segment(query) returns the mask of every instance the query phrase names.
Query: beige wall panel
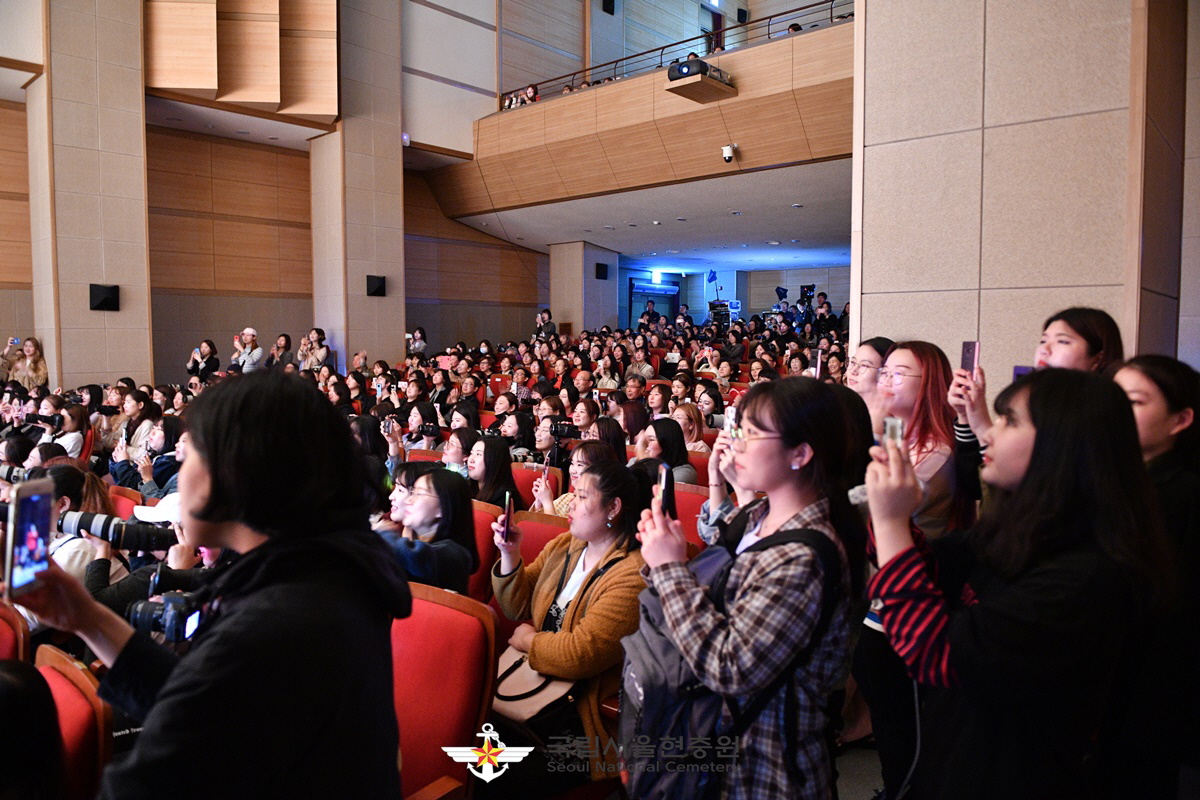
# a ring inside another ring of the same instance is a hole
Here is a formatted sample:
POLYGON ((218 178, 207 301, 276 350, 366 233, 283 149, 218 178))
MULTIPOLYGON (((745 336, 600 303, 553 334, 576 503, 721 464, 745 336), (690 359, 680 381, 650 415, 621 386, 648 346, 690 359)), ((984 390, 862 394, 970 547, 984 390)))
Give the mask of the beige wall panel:
POLYGON ((205 254, 197 253, 161 252, 152 248, 150 255, 150 277, 152 288, 162 288, 205 290, 214 290, 216 287, 214 275, 214 256, 210 253, 205 254))
POLYGON ((853 110, 853 79, 841 79, 823 85, 794 90, 795 100, 803 122, 804 130, 813 158, 823 158, 850 154, 852 150, 853 110))
POLYGON ((985 134, 983 209, 982 286, 988 288, 1109 284, 1120 284, 1123 278, 1126 166, 1128 147, 1127 112, 1116 111, 989 129, 985 134))
MULTIPOLYGON (((5 319, 10 331, 32 331, 34 327, 32 311, 32 291, 28 289, 0 289, 0 318, 5 319)), ((80 385, 76 383, 71 385, 80 385)))
POLYGON ((251 253, 265 259, 278 259, 279 243, 278 227, 262 223, 238 222, 215 220, 213 224, 214 244, 214 253, 219 256, 243 257, 251 253))
POLYGON ((979 292, 972 291, 928 291, 869 294, 862 294, 862 318, 872 334, 886 336, 896 341, 907 340, 920 340, 932 342, 942 348, 954 364, 962 341, 980 338, 977 331, 979 292))
POLYGON ((280 42, 278 20, 238 19, 219 19, 218 24, 218 100, 270 111, 277 110, 280 100, 280 42))
POLYGON ((215 260, 215 276, 216 284, 220 289, 262 292, 280 292, 280 266, 278 258, 255 258, 239 254, 235 256, 216 255, 215 260))
POLYGON ((249 147, 213 143, 211 147, 212 157, 212 176, 215 180, 236 181, 276 186, 278 182, 277 163, 277 154, 268 150, 249 147))
POLYGON ((281 98, 279 111, 322 122, 332 122, 338 114, 338 51, 336 39, 299 36, 281 36, 279 44, 281 68, 281 98))
POLYGON ((214 253, 213 220, 149 212, 149 238, 151 250, 180 253, 207 254, 214 253))
POLYGON ((28 157, 25 152, 13 150, 0 149, 0 192, 27 194, 29 190, 28 157))
POLYGON ((213 181, 207 175, 192 175, 180 173, 169 173, 151 169, 147 173, 148 205, 152 208, 161 208, 202 212, 213 212, 213 181))
POLYGON ((202 176, 211 176, 212 172, 211 148, 209 142, 160 132, 152 129, 147 131, 147 169, 173 173, 178 173, 202 176))
MULTIPOLYGON (((1125 107, 1129 105, 1131 3, 1126 0, 1092 0, 1078 7, 1082 13, 1072 15, 1070 25, 1046 24, 1025 0, 987 0, 986 88, 985 125, 990 126, 1125 107)), ((928 60, 932 64, 941 69, 940 60, 928 60)))
POLYGON ((272 185, 215 179, 212 182, 213 206, 214 213, 233 216, 279 219, 277 187, 272 185))
MULTIPOLYGON (((871 8, 866 28, 867 50, 865 88, 872 112, 865 119, 865 145, 957 131, 981 125, 983 98, 984 0, 947 3, 936 0, 907 0, 903 3, 875 3, 871 8), (920 28, 920 46, 913 41, 913 20, 931 16, 938 23, 920 28)), ((795 37, 799 49, 812 34, 795 37)), ((1045 78, 1053 72, 1039 74, 1038 82, 1052 83, 1045 78)), ((988 28, 992 32, 989 1, 988 28)))
POLYGON ((979 279, 981 163, 982 132, 977 130, 870 147, 865 150, 864 171, 869 178, 863 200, 863 257, 876 265, 887 265, 863 275, 863 292, 905 291, 918 288, 955 289, 977 288, 979 279), (896 203, 896 197, 904 197, 906 202, 896 203))
POLYGON ((584 66, 580 58, 567 56, 505 33, 502 37, 502 53, 503 57, 501 91, 511 91, 525 85, 579 70, 584 66))
POLYGON ((300 30, 337 31, 337 0, 279 0, 280 27, 285 30, 300 30))
POLYGON ((217 61, 217 33, 216 4, 201 2, 176 2, 172 0, 147 0, 145 7, 145 78, 147 86, 182 91, 210 98, 215 97, 218 86, 217 61))

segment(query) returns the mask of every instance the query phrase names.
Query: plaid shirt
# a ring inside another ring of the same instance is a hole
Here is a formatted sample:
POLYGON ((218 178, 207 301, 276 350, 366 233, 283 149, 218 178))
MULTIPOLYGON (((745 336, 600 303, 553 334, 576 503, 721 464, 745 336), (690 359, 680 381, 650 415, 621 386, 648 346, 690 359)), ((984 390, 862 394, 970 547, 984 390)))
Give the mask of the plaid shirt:
MULTIPOLYGON (((790 543, 736 556, 726 586, 726 614, 720 615, 684 563, 667 563, 648 572, 659 594, 666 618, 680 651, 703 683, 717 693, 743 704, 769 684, 807 644, 820 616, 823 570, 812 549, 800 543, 790 543)), ((738 764, 726 776, 720 797, 742 800, 776 800, 781 797, 823 800, 831 795, 829 761, 823 735, 828 697, 843 676, 849 648, 849 597, 845 592, 838 599, 825 639, 740 739, 738 764), (798 752, 785 753, 785 698, 788 691, 798 700, 792 740, 798 743, 798 752), (789 773, 787 759, 792 759, 804 783, 797 785, 789 773)), ((823 499, 795 514, 780 530, 814 528, 833 538, 842 556, 842 587, 850 584, 845 552, 829 520, 829 500, 823 499)), ((750 517, 746 530, 753 530, 769 511, 766 499, 747 506, 750 517)), ((717 514, 730 519, 737 510, 727 501, 717 514)))

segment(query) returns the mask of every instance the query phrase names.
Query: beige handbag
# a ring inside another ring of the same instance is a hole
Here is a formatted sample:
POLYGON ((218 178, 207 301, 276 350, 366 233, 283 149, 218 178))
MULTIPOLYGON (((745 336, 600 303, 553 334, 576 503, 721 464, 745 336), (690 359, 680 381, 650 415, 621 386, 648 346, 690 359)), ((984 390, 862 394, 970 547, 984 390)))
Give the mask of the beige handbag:
POLYGON ((500 658, 498 670, 499 674, 493 706, 495 712, 507 719, 523 725, 527 723, 552 703, 566 696, 568 703, 574 703, 574 697, 569 695, 576 682, 542 675, 529 666, 526 653, 509 646, 500 658))

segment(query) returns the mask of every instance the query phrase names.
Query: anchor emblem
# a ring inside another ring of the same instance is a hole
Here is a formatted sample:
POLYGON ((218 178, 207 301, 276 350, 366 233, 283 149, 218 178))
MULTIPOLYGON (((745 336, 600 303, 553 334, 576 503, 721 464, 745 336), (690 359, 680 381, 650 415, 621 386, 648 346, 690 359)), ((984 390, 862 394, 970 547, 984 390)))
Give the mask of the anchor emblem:
POLYGON ((479 779, 489 783, 504 774, 508 769, 510 763, 516 763, 524 759, 535 748, 531 747, 506 747, 491 723, 485 723, 477 736, 483 738, 483 743, 477 747, 442 747, 443 751, 456 762, 469 764, 467 769, 479 779))

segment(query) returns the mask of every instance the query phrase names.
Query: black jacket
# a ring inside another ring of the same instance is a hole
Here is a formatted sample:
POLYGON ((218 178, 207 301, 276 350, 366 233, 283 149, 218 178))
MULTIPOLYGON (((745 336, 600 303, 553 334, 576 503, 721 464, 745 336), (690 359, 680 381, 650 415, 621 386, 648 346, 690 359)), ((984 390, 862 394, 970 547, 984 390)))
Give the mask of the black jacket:
POLYGON ((189 652, 180 659, 139 633, 126 645, 101 686, 102 696, 145 724, 130 757, 109 766, 103 777, 101 798, 264 798, 399 797, 398 736, 394 707, 390 632, 393 618, 408 616, 412 602, 403 574, 380 537, 365 528, 294 539, 272 540, 247 553, 197 595, 209 608, 189 652))

